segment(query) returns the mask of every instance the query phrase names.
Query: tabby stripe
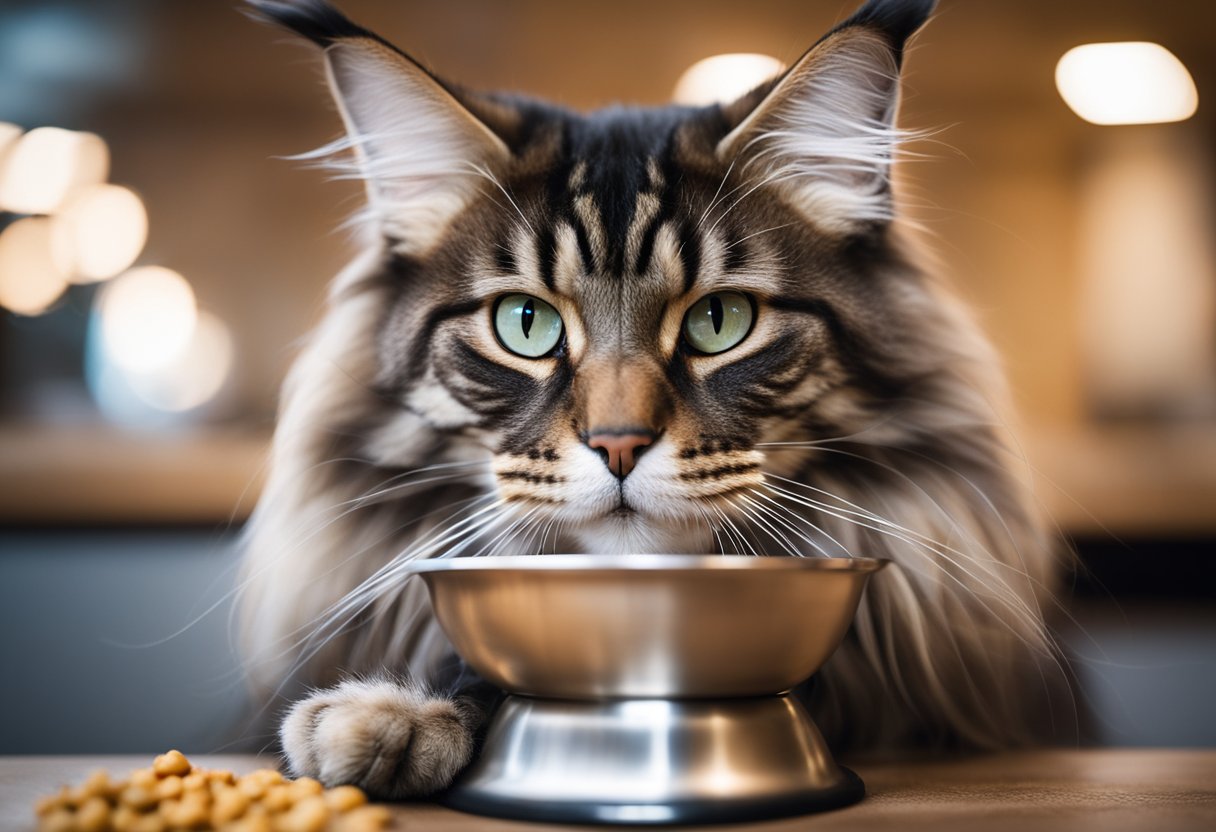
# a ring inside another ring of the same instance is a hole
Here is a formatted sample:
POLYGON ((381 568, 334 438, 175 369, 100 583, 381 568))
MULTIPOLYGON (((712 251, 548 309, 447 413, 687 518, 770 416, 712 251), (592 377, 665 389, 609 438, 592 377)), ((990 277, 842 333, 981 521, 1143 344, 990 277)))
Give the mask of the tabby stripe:
POLYGON ((802 300, 774 297, 766 301, 774 308, 814 315, 825 323, 840 353, 839 357, 852 376, 852 382, 878 397, 889 399, 901 396, 907 384, 883 373, 881 369, 881 363, 866 343, 846 324, 832 305, 823 299, 802 300))
POLYGON ((468 300, 438 307, 428 314, 419 333, 414 338, 409 360, 404 367, 404 373, 394 381, 397 387, 402 390, 414 383, 426 371, 428 356, 435 330, 445 321, 457 317, 474 313, 482 307, 481 300, 468 300))
POLYGON ((531 484, 556 484, 567 481, 564 477, 546 474, 534 474, 529 472, 517 471, 501 471, 496 473, 499 478, 507 480, 522 480, 531 484))
MULTIPOLYGON (((653 184, 662 188, 658 194, 660 206, 644 233, 640 242, 635 271, 638 274, 644 274, 650 265, 657 236, 663 225, 675 218, 675 208, 678 201, 673 184, 680 180, 681 173, 674 160, 672 150, 672 133, 666 137, 664 148, 658 160, 658 182, 653 184)), ((653 175, 648 163, 647 170, 648 181, 653 175)))
POLYGON ((650 265, 658 232, 664 223, 671 219, 672 211, 670 204, 667 200, 663 200, 658 211, 645 230, 640 242, 634 270, 636 274, 645 274, 650 265))
POLYGON ((553 228, 546 224, 538 234, 537 249, 541 280, 549 291, 555 291, 555 273, 557 254, 556 238, 553 228))
POLYGON ((691 291, 699 275, 701 256, 701 241, 697 231, 691 220, 686 219, 681 226, 681 244, 679 252, 683 269, 683 290, 686 295, 691 291))
POLYGON ((574 210, 569 210, 567 218, 575 232, 576 238, 584 269, 585 274, 590 275, 595 273, 596 269, 595 259, 588 233, 583 223, 574 210))
POLYGON ((461 388, 445 382, 445 388, 463 405, 483 416, 490 417, 501 417, 513 412, 521 396, 528 396, 535 392, 538 383, 531 376, 489 359, 467 343, 459 340, 456 344, 456 365, 452 369, 481 389, 461 388), (510 395, 504 395, 502 391, 511 391, 510 395), (482 391, 495 391, 489 395, 482 391))
POLYGON ((718 479, 724 476, 739 474, 758 469, 759 463, 747 463, 730 464, 710 469, 691 472, 681 473, 680 478, 684 480, 693 480, 718 479))
POLYGON ((517 398, 515 416, 509 423, 511 432, 503 437, 498 452, 505 452, 513 448, 529 447, 547 441, 548 417, 560 409, 562 400, 568 395, 573 376, 573 370, 561 351, 557 355, 557 365, 552 375, 541 384, 530 380, 534 386, 524 394, 531 396, 527 406, 532 413, 521 412, 518 401, 519 393, 515 393, 517 398))

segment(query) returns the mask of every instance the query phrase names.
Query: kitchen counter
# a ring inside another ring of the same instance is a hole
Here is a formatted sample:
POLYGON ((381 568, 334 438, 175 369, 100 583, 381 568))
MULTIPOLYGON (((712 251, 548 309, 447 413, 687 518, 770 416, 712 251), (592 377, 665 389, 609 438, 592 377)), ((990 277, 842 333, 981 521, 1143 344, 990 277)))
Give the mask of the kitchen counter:
MULTIPOLYGON (((859 805, 824 814, 714 828, 771 832, 802 830, 897 830, 1049 832, 1088 829, 1163 832, 1216 829, 1216 750, 1101 749, 1018 752, 948 760, 852 765, 868 786, 868 797, 859 805)), ((78 784, 95 768, 106 768, 117 775, 150 763, 152 755, 113 757, 0 757, 0 830, 7 832, 34 828, 32 807, 36 797, 53 792, 63 783, 78 784)), ((396 829, 432 832, 519 832, 560 828, 469 816, 425 802, 395 805, 396 829)), ((269 757, 190 755, 195 764, 241 772, 275 764, 269 757)))

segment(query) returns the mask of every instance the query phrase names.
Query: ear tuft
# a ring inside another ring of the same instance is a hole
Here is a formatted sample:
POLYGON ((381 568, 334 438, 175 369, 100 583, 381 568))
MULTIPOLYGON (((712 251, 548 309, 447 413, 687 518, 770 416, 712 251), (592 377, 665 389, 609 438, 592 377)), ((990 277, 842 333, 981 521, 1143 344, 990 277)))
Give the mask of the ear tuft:
POLYGON ((753 189, 767 184, 785 195, 788 202, 823 230, 848 235, 894 220, 894 206, 890 191, 890 171, 902 143, 914 135, 895 127, 902 53, 906 40, 923 24, 935 6, 934 0, 872 0, 823 37, 769 89, 758 103, 752 93, 721 111, 734 126, 716 146, 717 158, 753 178, 753 189))
POLYGON ((374 34, 352 22, 339 11, 324 0, 245 0, 253 9, 253 16, 286 28, 322 47, 329 47, 335 40, 353 37, 370 37, 378 40, 374 34))
POLYGON ((511 158, 505 141, 467 107, 459 94, 395 46, 353 22, 322 0, 248 0, 257 15, 286 27, 322 47, 330 87, 346 127, 347 137, 315 152, 295 158, 321 162, 341 176, 365 180, 370 209, 359 217, 374 220, 383 236, 404 253, 422 254, 440 240, 447 226, 477 194, 482 180, 496 181, 492 169, 511 158))
POLYGON ((903 48, 909 38, 924 25, 936 7, 937 0, 870 0, 849 18, 834 28, 824 39, 844 29, 854 27, 867 27, 881 32, 895 52, 897 66, 902 60, 903 48))

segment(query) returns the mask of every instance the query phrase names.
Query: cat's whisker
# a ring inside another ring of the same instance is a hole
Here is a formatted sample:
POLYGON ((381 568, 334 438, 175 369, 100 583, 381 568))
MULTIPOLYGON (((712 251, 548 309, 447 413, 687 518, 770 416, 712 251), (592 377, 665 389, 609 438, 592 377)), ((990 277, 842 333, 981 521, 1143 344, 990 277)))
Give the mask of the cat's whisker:
MULTIPOLYGON (((742 554, 742 548, 738 543, 737 537, 727 525, 724 521, 719 523, 717 528, 720 533, 719 541, 721 544, 723 537, 730 546, 724 546, 722 550, 722 554, 727 554, 729 549, 731 553, 738 554, 742 554)), ((718 516, 719 521, 722 521, 722 513, 719 507, 711 503, 706 506, 713 514, 718 516)))
MULTIPOLYGON (((296 631, 309 630, 307 634, 285 646, 279 654, 268 658, 274 659, 295 654, 294 660, 264 707, 269 707, 271 703, 309 662, 334 639, 343 633, 353 620, 386 594, 400 588, 400 584, 392 585, 385 591, 385 582, 391 577, 400 577, 399 573, 393 576, 389 572, 409 550, 405 550, 369 578, 346 594, 310 624, 305 625, 296 631)), ((502 520, 502 514, 491 514, 487 517, 480 516, 502 504, 500 499, 479 510, 471 517, 456 525, 461 526, 476 518, 481 517, 480 523, 471 527, 465 526, 460 533, 445 533, 440 542, 431 537, 430 549, 438 542, 461 548, 476 537, 486 527, 491 527, 502 520)))
MULTIPOLYGON (((389 538, 399 534, 408 528, 422 522, 455 506, 461 507, 456 511, 439 522, 439 528, 469 508, 469 504, 482 503, 496 499, 491 494, 478 494, 415 516, 409 520, 392 528, 379 537, 352 551, 319 576, 323 578, 335 573, 343 566, 363 556, 369 551, 384 544, 389 538)), ((313 629, 318 626, 319 617, 286 634, 284 638, 313 629)), ((229 632, 235 630, 236 605, 229 610, 229 632)), ((223 676, 239 679, 243 672, 240 667, 228 672, 223 676)), ((286 650, 272 656, 262 658, 280 658, 293 648, 289 646, 286 650)), ((244 589, 242 585, 233 590, 238 593, 244 589)))
POLYGON ((803 553, 797 546, 792 543, 786 535, 772 525, 764 515, 768 513, 762 507, 747 499, 745 495, 740 495, 740 499, 750 505, 741 505, 737 502, 731 501, 735 508, 749 518, 756 524, 773 540, 789 554, 795 557, 802 557, 803 553))
POLYGON ((510 554, 522 554, 530 550, 536 532, 544 521, 542 517, 536 516, 539 509, 535 508, 521 518, 517 525, 503 534, 501 542, 488 553, 487 557, 498 557, 511 546, 510 554))
MULTIPOLYGON (((334 525, 362 508, 360 501, 366 498, 364 494, 351 500, 336 504, 334 508, 345 507, 345 510, 326 519, 302 537, 293 541, 294 547, 298 548, 303 546, 334 525)), ((246 577, 245 583, 251 582, 254 578, 259 577, 260 572, 273 567, 275 561, 287 555, 290 550, 284 549, 274 558, 246 577)), ((465 475, 461 473, 447 476, 452 481, 457 481, 465 475)), ((420 473, 425 469, 415 469, 417 470, 397 475, 399 477, 420 473)), ((483 461, 477 461, 469 465, 483 466, 487 464, 483 461)), ((373 491, 380 486, 373 486, 373 491)))
POLYGON ((814 509, 827 515, 895 538, 935 553, 956 565, 970 577, 979 578, 961 566, 960 562, 949 557, 948 553, 952 553, 964 560, 969 560, 965 554, 917 533, 907 533, 897 525, 869 513, 850 512, 787 490, 771 484, 762 486, 772 493, 801 505, 814 509))
MULTIPOLYGON (((826 557, 832 556, 823 546, 820 542, 796 527, 777 510, 785 508, 775 503, 771 506, 762 505, 746 495, 739 496, 753 506, 755 511, 763 513, 771 522, 777 524, 800 540, 809 545, 819 556, 826 557)), ((807 523, 814 532, 825 534, 812 524, 807 523)), ((799 556, 807 556, 804 552, 795 546, 795 550, 799 556)), ((754 489, 751 489, 752 493, 760 497, 767 497, 754 489)))
MULTIPOLYGON (((711 506, 723 521, 734 533, 736 541, 741 544, 741 548, 746 548, 753 555, 758 555, 759 553, 755 547, 753 547, 741 530, 736 525, 726 512, 722 511, 718 506, 711 504, 711 506)), ((741 555, 744 552, 740 551, 741 555)))
POLYGON ((726 550, 718 530, 710 516, 703 506, 698 503, 694 502, 691 505, 705 523, 714 539, 717 545, 719 554, 725 554, 726 550))
MULTIPOLYGON (((342 615, 353 604, 358 604, 361 599, 373 599, 387 586, 410 577, 409 566, 412 562, 445 547, 452 547, 473 538, 489 524, 499 522, 501 516, 494 513, 502 504, 502 500, 496 500, 477 510, 472 515, 445 529, 442 523, 432 535, 422 538, 410 547, 400 552, 323 613, 324 619, 317 629, 324 628, 333 617, 342 615)), ((454 550, 447 548, 442 556, 450 556, 454 550)))
POLYGON ((334 622, 355 608, 358 613, 388 589, 393 588, 409 577, 408 566, 410 562, 441 547, 456 546, 474 537, 487 525, 498 521, 498 515, 491 513, 500 506, 497 501, 476 511, 470 516, 446 529, 442 526, 429 536, 422 538, 410 548, 401 552, 323 612, 318 618, 296 631, 311 630, 305 641, 332 626, 334 622))
POLYGON ((749 234, 733 241, 729 244, 723 247, 723 252, 729 252, 736 247, 748 240, 761 235, 793 226, 795 223, 785 223, 780 225, 770 227, 749 234))
POLYGON ((712 235, 717 226, 741 203, 749 196, 760 188, 773 182, 783 173, 779 170, 768 174, 754 184, 748 183, 743 184, 752 184, 749 188, 719 215, 715 221, 705 233, 707 237, 712 235))
POLYGON ((504 546, 513 542, 517 531, 522 528, 526 528, 528 522, 542 507, 534 506, 523 514, 512 519, 509 524, 492 539, 469 557, 482 557, 493 556, 504 546))
MULTIPOLYGON (((844 504, 847 508, 832 506, 835 510, 866 517, 876 522, 889 525, 911 535, 920 536, 936 545, 945 546, 942 542, 934 540, 906 527, 897 524, 861 506, 813 485, 766 472, 766 478, 778 480, 800 488, 820 494, 844 504)), ((841 453, 874 463, 905 479, 911 485, 917 488, 923 496, 931 502, 946 522, 957 531, 960 525, 941 505, 908 477, 890 466, 861 455, 852 454, 835 449, 821 449, 830 452, 841 453)), ((959 555, 964 554, 955 550, 959 555)), ((973 541, 980 545, 978 541, 973 541)))
MULTIPOLYGON (((974 582, 974 586, 967 584, 931 556, 922 558, 923 562, 935 568, 943 576, 956 585, 990 612, 999 623, 1029 648, 1039 649, 994 611, 989 604, 990 600, 1007 609, 1032 629, 1037 637, 1050 641, 1050 636, 1042 624, 1037 610, 1029 606, 1019 594, 1013 591, 997 592, 966 566, 963 559, 951 557, 941 549, 903 534, 890 528, 865 522, 854 517, 838 513, 823 505, 771 486, 764 486, 777 494, 796 503, 816 509, 836 518, 892 537, 910 545, 913 549, 938 556, 974 582), (984 587, 988 592, 981 593, 977 587, 984 587)), ((989 573, 988 577, 993 578, 1003 587, 1008 588, 998 577, 989 573)))
MULTIPOLYGON (((900 525, 856 504, 814 486, 774 474, 766 473, 766 480, 779 480, 834 499, 844 504, 847 508, 829 504, 804 495, 797 495, 817 506, 840 512, 844 514, 863 518, 889 527, 937 546, 949 549, 960 556, 966 556, 963 552, 949 547, 945 544, 921 533, 900 525)), ((775 485, 771 482, 767 482, 768 487, 791 494, 795 493, 775 485)))
POLYGON ((334 508, 354 507, 359 508, 374 505, 388 498, 395 498, 403 491, 425 485, 443 482, 451 482, 459 480, 468 475, 464 472, 457 472, 438 475, 433 477, 391 485, 387 485, 387 481, 369 492, 356 498, 335 504, 334 508))
POLYGON ((757 528, 776 543, 779 547, 792 556, 800 557, 803 553, 788 538, 773 525, 765 515, 767 513, 754 504, 747 501, 745 495, 739 495, 739 499, 729 501, 737 511, 748 519, 750 528, 757 528))
MULTIPOLYGON (((1000 511, 986 492, 971 478, 947 463, 911 449, 899 449, 899 453, 904 453, 918 458, 947 472, 964 482, 980 500, 1000 526, 1013 551, 1022 567, 1021 572, 1022 576, 1030 580, 1040 589, 1047 589, 1040 582, 1034 581, 1028 573, 1025 556, 1016 538, 1005 519, 1004 514, 1000 511)), ((986 548, 985 552, 992 555, 986 548)))
POLYGON ((551 531, 552 531, 555 521, 550 519, 546 521, 539 537, 535 554, 539 556, 543 554, 546 542, 551 531))
MULTIPOLYGON (((825 539, 834 545, 839 552, 838 556, 853 557, 854 554, 851 549, 823 528, 813 522, 808 518, 775 501, 771 497, 756 489, 749 489, 753 494, 769 503, 771 509, 777 512, 779 517, 782 511, 791 518, 808 527, 815 534, 825 539)), ((824 557, 833 556, 826 550, 821 542, 813 537, 803 536, 805 540, 824 557)))
POLYGON ((737 159, 732 159, 718 187, 698 221, 695 228, 699 231, 704 223, 705 219, 718 203, 718 198, 737 162, 737 159))
POLYGON ((553 520, 544 520, 537 524, 537 533, 530 539, 535 541, 535 550, 534 554, 538 556, 543 553, 545 541, 550 530, 553 524, 553 520))
POLYGON ((535 230, 522 211, 516 201, 502 184, 498 178, 488 168, 483 165, 468 161, 467 164, 474 172, 494 184, 509 202, 532 235, 536 235, 535 230))
POLYGON ((714 514, 718 515, 720 523, 719 528, 729 544, 730 551, 734 554, 745 554, 742 540, 737 530, 732 525, 728 523, 721 509, 718 506, 712 505, 710 507, 714 514))
MULTIPOLYGON (((313 628, 312 634, 306 638, 306 642, 326 634, 325 640, 337 635, 357 616, 374 604, 381 602, 387 596, 400 590, 415 574, 410 570, 401 568, 403 561, 389 564, 395 568, 377 576, 375 580, 366 581, 339 602, 325 620, 313 628)), ((405 565, 426 555, 426 548, 444 547, 443 557, 454 557, 478 539, 483 533, 501 523, 503 519, 501 515, 493 514, 456 533, 443 535, 442 539, 433 542, 427 547, 415 553, 405 565)))
MULTIPOLYGON (((820 448, 825 452, 841 454, 877 465, 900 479, 927 499, 949 526, 988 556, 984 563, 1011 572, 1026 580, 1039 589, 1048 589, 1029 574, 1020 551, 1016 552, 1023 568, 994 557, 988 546, 971 534, 917 482, 900 470, 879 460, 834 448, 820 448)), ((862 507, 810 485, 776 475, 765 475, 802 488, 820 493, 844 503, 857 510, 869 515, 873 521, 894 526, 890 521, 869 512, 862 507)), ((900 526, 898 530, 909 535, 919 537, 964 559, 974 560, 964 552, 914 531, 900 526)), ((989 500, 987 504, 994 513, 999 514, 989 500)), ((1008 528, 1001 518, 1001 525, 1008 533, 1008 528)))
MULTIPOLYGON (((230 589, 223 593, 215 600, 176 629, 161 638, 142 643, 115 643, 115 646, 132 649, 146 649, 162 645, 182 636, 209 616, 230 602, 241 597, 247 586, 263 572, 273 567, 274 561, 264 565, 258 570, 245 576, 230 589)), ((350 513, 350 509, 328 520, 315 529, 307 536, 298 542, 301 545, 350 513)), ((234 617, 237 612, 237 604, 232 604, 229 609, 228 622, 228 630, 231 634, 234 630, 234 617)), ((358 552, 346 558, 343 563, 358 556, 358 552)), ((279 554, 279 558, 286 556, 288 552, 285 550, 279 554)), ((336 504, 336 507, 347 505, 352 501, 336 504)), ((334 462, 347 460, 331 460, 334 462)))

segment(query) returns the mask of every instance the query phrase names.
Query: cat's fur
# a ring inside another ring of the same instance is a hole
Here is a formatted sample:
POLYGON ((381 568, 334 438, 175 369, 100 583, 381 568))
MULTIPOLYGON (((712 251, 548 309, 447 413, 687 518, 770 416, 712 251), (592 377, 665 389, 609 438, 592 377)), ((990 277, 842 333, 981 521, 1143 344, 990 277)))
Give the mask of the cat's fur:
POLYGON ((259 11, 318 43, 349 137, 333 149, 340 171, 367 180, 372 243, 335 282, 327 314, 287 379, 268 483, 249 528, 242 610, 250 676, 265 697, 321 685, 290 709, 280 735, 292 770, 392 797, 430 792, 445 785, 468 759, 481 710, 453 693, 463 679, 415 581, 401 567, 413 558, 539 552, 724 552, 887 557, 897 564, 874 579, 848 639, 806 694, 817 722, 835 748, 888 749, 915 744, 998 747, 1030 739, 1054 653, 1044 619, 1055 576, 1054 551, 1020 482, 1001 427, 1002 383, 992 351, 949 294, 908 262, 894 234, 890 172, 904 134, 893 126, 905 40, 928 18, 932 0, 871 0, 779 77, 726 107, 607 110, 583 116, 530 100, 472 93, 447 84, 319 0, 253 0, 259 11), (555 353, 533 360, 508 352, 492 332, 493 301, 515 291, 546 299, 563 316, 565 333, 555 353), (756 304, 754 327, 738 346, 716 355, 697 354, 680 335, 685 313, 701 297, 727 288, 748 294, 756 304), (642 436, 633 471, 618 480, 592 440, 631 432, 642 436))

